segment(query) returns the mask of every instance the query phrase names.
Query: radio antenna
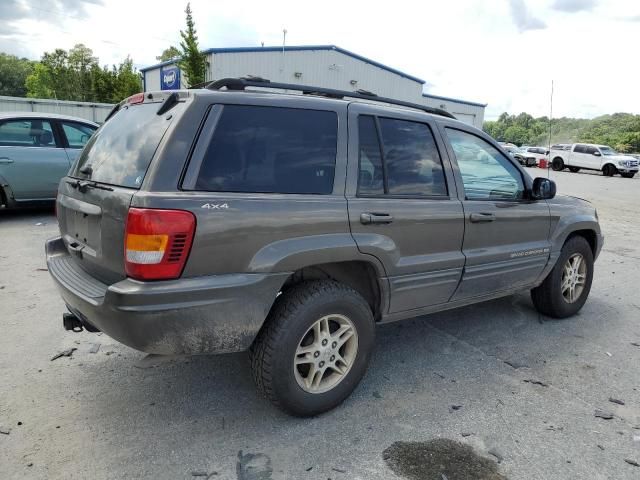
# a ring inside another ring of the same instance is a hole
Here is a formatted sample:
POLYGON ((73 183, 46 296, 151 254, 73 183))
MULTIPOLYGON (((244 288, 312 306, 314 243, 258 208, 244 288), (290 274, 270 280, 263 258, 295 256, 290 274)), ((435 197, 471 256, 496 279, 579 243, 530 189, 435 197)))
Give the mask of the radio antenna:
POLYGON ((550 174, 549 174, 551 155, 551 143, 552 127, 553 105, 554 82, 552 78, 551 82, 550 105, 549 125, 548 142, 548 152, 547 174, 548 179, 550 174))

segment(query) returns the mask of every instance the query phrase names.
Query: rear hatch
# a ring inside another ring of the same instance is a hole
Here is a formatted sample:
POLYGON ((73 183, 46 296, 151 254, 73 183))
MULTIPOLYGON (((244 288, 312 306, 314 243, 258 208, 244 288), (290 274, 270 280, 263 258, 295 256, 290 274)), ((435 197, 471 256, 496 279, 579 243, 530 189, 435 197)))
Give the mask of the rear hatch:
POLYGON ((60 231, 68 251, 83 269, 104 283, 111 284, 125 278, 124 245, 125 225, 132 198, 141 187, 152 159, 159 145, 170 126, 185 107, 184 102, 165 101, 169 93, 133 96, 121 103, 107 121, 91 138, 67 176, 60 183, 57 201, 57 213, 60 231), (158 115, 159 109, 165 107, 172 103, 170 112, 158 115))

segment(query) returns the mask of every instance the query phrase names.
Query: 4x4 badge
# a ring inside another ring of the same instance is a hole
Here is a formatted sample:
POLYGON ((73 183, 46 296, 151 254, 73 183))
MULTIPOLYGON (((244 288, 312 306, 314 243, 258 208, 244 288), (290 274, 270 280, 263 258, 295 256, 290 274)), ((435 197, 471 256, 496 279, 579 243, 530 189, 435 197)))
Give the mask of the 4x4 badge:
POLYGON ((217 204, 206 203, 201 206, 201 208, 208 209, 228 209, 229 207, 227 203, 217 204))

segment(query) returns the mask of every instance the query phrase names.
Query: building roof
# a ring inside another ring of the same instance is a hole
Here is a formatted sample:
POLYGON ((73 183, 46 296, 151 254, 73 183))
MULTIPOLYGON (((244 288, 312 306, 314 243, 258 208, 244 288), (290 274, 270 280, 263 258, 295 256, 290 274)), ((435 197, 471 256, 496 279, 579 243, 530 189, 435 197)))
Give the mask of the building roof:
POLYGON ((487 106, 486 102, 485 104, 464 100, 448 97, 440 96, 429 94, 423 93, 422 96, 426 98, 430 98, 440 100, 448 101, 475 106, 481 107, 485 107, 487 106))
MULTIPOLYGON (((231 53, 277 52, 284 51, 286 52, 297 51, 332 50, 385 70, 421 84, 425 84, 425 81, 383 64, 344 49, 334 45, 308 45, 306 46, 283 46, 247 47, 219 48, 212 48, 202 51, 206 54, 231 53)), ((143 72, 166 65, 174 64, 176 60, 169 60, 147 67, 141 68, 140 71, 143 72)))

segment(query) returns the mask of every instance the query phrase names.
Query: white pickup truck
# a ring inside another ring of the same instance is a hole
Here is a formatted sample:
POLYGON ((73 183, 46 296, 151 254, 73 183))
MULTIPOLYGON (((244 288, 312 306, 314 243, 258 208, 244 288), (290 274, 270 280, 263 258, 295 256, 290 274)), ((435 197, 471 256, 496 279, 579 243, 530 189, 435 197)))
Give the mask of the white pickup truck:
POLYGON ((568 145, 564 144, 553 145, 550 152, 551 166, 553 170, 560 171, 568 167, 571 172, 577 172, 581 169, 585 169, 602 171, 605 176, 612 176, 617 173, 626 178, 633 178, 639 169, 639 160, 631 156, 618 153, 610 147, 605 145, 585 144, 576 143, 568 145))

